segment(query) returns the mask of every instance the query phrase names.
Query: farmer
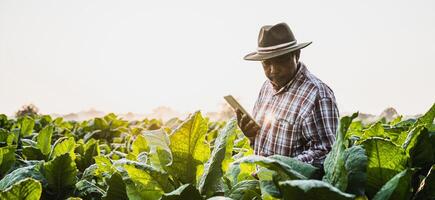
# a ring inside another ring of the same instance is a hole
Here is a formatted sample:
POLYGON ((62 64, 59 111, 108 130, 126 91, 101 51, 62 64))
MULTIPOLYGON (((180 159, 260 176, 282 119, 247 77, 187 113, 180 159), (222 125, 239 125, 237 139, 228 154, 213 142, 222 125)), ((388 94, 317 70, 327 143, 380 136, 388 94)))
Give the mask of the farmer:
POLYGON ((299 160, 318 167, 322 166, 325 158, 335 140, 335 135, 339 115, 333 91, 324 83, 310 72, 304 63, 300 62, 300 50, 312 43, 298 43, 289 27, 285 22, 273 26, 267 25, 262 27, 259 34, 257 51, 244 56, 244 60, 261 61, 267 79, 264 83, 260 91, 253 110, 253 117, 260 127, 253 122, 239 110, 236 110, 239 127, 250 140, 256 155, 267 156, 276 154, 293 157, 299 160))

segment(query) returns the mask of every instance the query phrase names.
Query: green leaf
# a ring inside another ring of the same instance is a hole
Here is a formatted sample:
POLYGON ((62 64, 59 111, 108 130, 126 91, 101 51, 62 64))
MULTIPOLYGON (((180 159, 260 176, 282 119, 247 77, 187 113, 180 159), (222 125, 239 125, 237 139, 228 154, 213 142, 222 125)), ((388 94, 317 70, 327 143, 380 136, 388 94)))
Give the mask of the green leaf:
POLYGON ((225 127, 221 130, 215 142, 215 145, 210 158, 205 165, 203 174, 200 179, 199 184, 199 189, 200 193, 206 195, 208 198, 216 193, 220 193, 224 192, 223 180, 222 178, 223 176, 222 163, 226 156, 228 144, 229 143, 232 145, 236 136, 235 134, 235 130, 237 127, 237 120, 232 120, 227 123, 225 127))
POLYGON ((93 139, 89 139, 84 146, 84 151, 83 156, 77 156, 77 157, 76 161, 77 167, 80 171, 84 171, 86 168, 95 163, 94 156, 100 156, 100 150, 98 140, 93 139))
POLYGON ((97 166, 97 169, 95 170, 96 176, 100 176, 109 177, 115 172, 115 168, 114 168, 110 159, 104 156, 95 156, 94 159, 97 166))
POLYGON ((231 185, 234 185, 241 181, 246 180, 253 180, 254 178, 251 174, 255 172, 256 168, 255 169, 255 164, 251 163, 244 163, 236 162, 232 162, 230 166, 225 175, 225 177, 229 180, 231 185))
POLYGON ((58 156, 52 160, 44 164, 43 168, 42 173, 47 180, 48 184, 48 188, 57 195, 57 199, 63 197, 73 190, 77 181, 77 170, 75 162, 71 158, 70 154, 67 153, 62 155, 58 156))
POLYGON ((434 196, 435 198, 435 165, 432 165, 432 166, 425 178, 421 181, 419 188, 418 188, 414 197, 414 200, 425 200, 429 197, 433 198, 434 196))
POLYGON ((407 167, 408 159, 403 149, 390 141, 380 138, 372 138, 367 140, 362 143, 366 152, 368 158, 367 177, 367 183, 366 192, 369 197, 373 197, 376 193, 381 187, 398 173, 402 171, 407 167))
POLYGON ((349 117, 347 116, 342 118, 337 132, 337 139, 333 146, 332 150, 327 157, 324 164, 325 174, 323 180, 331 184, 335 187, 342 191, 361 196, 365 194, 365 184, 367 179, 366 170, 368 163, 368 159, 363 148, 360 146, 353 146, 347 149, 343 137, 352 121, 357 115, 356 113, 349 117))
POLYGON ((10 200, 14 199, 21 200, 39 200, 41 196, 42 191, 42 187, 40 183, 36 180, 29 178, 27 178, 23 180, 18 182, 5 190, 0 192, 0 199, 5 199, 10 200))
POLYGON ((26 146, 28 147, 24 147, 22 151, 23 154, 27 161, 28 160, 45 160, 45 158, 44 154, 42 154, 41 150, 37 148, 30 146, 26 146))
POLYGON ((281 175, 287 176, 289 180, 290 179, 306 179, 308 178, 298 172, 290 166, 283 162, 279 160, 273 159, 268 157, 264 157, 255 155, 251 155, 251 156, 244 157, 240 159, 235 161, 237 163, 254 163, 261 166, 277 172, 281 175))
POLYGON ((387 200, 392 199, 390 200, 401 199, 408 199, 410 198, 412 193, 410 189, 412 187, 411 184, 411 179, 414 172, 414 170, 407 169, 397 174, 384 185, 382 187, 376 194, 373 198, 373 200, 387 200))
POLYGON ((132 154, 136 157, 142 152, 149 152, 149 148, 148 144, 146 140, 142 135, 138 135, 134 141, 133 140, 132 149, 132 154))
POLYGON ((365 150, 360 146, 353 146, 353 147, 346 149, 343 154, 343 158, 345 161, 344 169, 346 173, 342 178, 346 180, 346 188, 345 192, 353 194, 360 196, 365 196, 365 189, 367 178, 367 174, 368 158, 365 153, 365 150))
POLYGON ((15 162, 15 147, 13 146, 8 146, 6 147, 1 147, 0 150, 0 176, 3 177, 11 168, 15 162))
POLYGON ((347 131, 353 119, 355 119, 358 115, 358 113, 355 113, 351 116, 346 116, 341 118, 337 130, 336 136, 336 140, 333 145, 332 149, 327 156, 324 163, 324 167, 325 175, 322 179, 325 181, 340 189, 341 191, 345 191, 347 187, 347 172, 345 168, 344 152, 346 148, 346 141, 344 138, 347 131))
POLYGON ((232 188, 231 189, 226 196, 232 198, 232 199, 245 200, 250 200, 255 198, 260 199, 261 199, 261 194, 259 181, 257 180, 246 180, 238 183, 232 188))
POLYGON ((433 123, 435 116, 435 102, 430 110, 421 117, 417 119, 417 120, 410 128, 405 141, 404 141, 402 146, 406 151, 407 155, 411 158, 411 166, 414 167, 428 168, 434 163, 435 159, 435 152, 434 139, 431 143, 431 139, 430 130, 433 125, 434 127, 433 123))
POLYGON ((75 146, 75 142, 74 138, 70 137, 71 138, 65 137, 61 137, 63 138, 60 138, 55 142, 53 146, 54 146, 51 152, 50 157, 52 159, 58 156, 60 156, 64 154, 69 153, 72 159, 74 160, 75 158, 75 152, 74 154, 75 146))
POLYGON ((195 184, 197 181, 197 176, 201 175, 202 173, 203 164, 206 162, 210 155, 210 149, 206 142, 205 137, 207 130, 207 120, 203 118, 200 112, 197 112, 193 114, 176 129, 170 136, 170 140, 171 142, 170 147, 173 157, 173 163, 168 169, 169 173, 182 183, 191 183, 195 184))
POLYGON ((396 125, 401 121, 402 121, 403 116, 399 116, 397 117, 390 122, 389 124, 392 126, 396 125))
POLYGON ((348 128, 346 133, 345 134, 345 140, 352 139, 350 138, 355 137, 362 138, 363 136, 363 125, 361 121, 352 121, 348 128))
POLYGON ((37 146, 40 150, 42 154, 47 155, 50 153, 51 149, 51 140, 53 132, 53 126, 46 126, 46 127, 42 129, 39 133, 37 137, 37 146))
POLYGON ((139 198, 152 199, 159 198, 164 192, 168 192, 174 189, 167 179, 169 179, 168 175, 164 172, 160 171, 157 169, 145 164, 137 162, 125 160, 123 165, 131 180, 134 184, 133 189, 131 184, 127 186, 127 193, 130 198, 139 198))
POLYGON ((150 149, 149 152, 149 159, 151 166, 152 166, 161 170, 165 169, 166 170, 168 166, 172 164, 172 159, 173 161, 171 150, 169 146, 170 143, 169 138, 166 132, 162 129, 156 129, 158 130, 146 131, 141 135, 147 140, 150 149))
POLYGON ((413 167, 429 168, 435 161, 435 147, 431 142, 430 134, 426 128, 421 128, 423 129, 418 131, 420 132, 414 137, 415 141, 411 142, 407 149, 406 150, 407 155, 410 157, 411 165, 413 167))
POLYGON ((293 170, 310 179, 321 176, 320 175, 320 170, 317 168, 309 164, 303 162, 291 157, 279 155, 272 155, 272 156, 267 157, 271 159, 280 161, 291 167, 293 170))
POLYGON ((32 178, 37 180, 41 182, 45 185, 46 181, 42 174, 41 174, 40 170, 42 162, 37 164, 29 166, 19 168, 6 175, 3 179, 0 180, 0 190, 4 190, 9 187, 27 178, 32 178))
POLYGON ((31 135, 33 132, 33 130, 35 123, 33 119, 27 116, 23 118, 22 117, 20 123, 19 121, 20 127, 20 134, 25 137, 26 136, 31 135))
POLYGON ((15 140, 15 135, 6 130, 2 128, 0 128, 0 142, 4 145, 8 146, 12 144, 15 140))
POLYGON ((380 121, 376 123, 371 125, 370 127, 363 131, 363 135, 362 136, 361 141, 372 137, 382 137, 382 138, 386 137, 385 131, 381 121, 380 121))
POLYGON ((195 200, 201 200, 203 199, 199 192, 195 187, 190 184, 184 184, 175 190, 169 193, 165 193, 162 197, 161 200, 180 200, 184 199, 195 200))
POLYGON ((126 190, 126 186, 122 177, 119 173, 114 173, 108 181, 107 183, 108 187, 106 194, 107 195, 103 197, 103 200, 128 200, 127 192, 126 190))
POLYGON ((284 199, 293 199, 296 197, 303 197, 304 200, 323 200, 328 199, 341 200, 354 199, 354 195, 341 192, 340 190, 334 187, 330 184, 322 181, 316 180, 291 180, 289 181, 279 182, 279 186, 283 192, 284 199))
POLYGON ((81 195, 78 195, 86 199, 100 199, 105 193, 105 191, 100 188, 93 183, 87 180, 82 180, 78 182, 75 185, 77 192, 81 195))
POLYGON ((278 183, 279 181, 283 181, 287 179, 286 177, 280 176, 279 176, 277 172, 263 167, 259 167, 259 170, 256 172, 259 179, 259 183, 261 192, 261 199, 270 200, 281 199, 282 197, 281 191, 280 191, 278 183))
POLYGON ((429 129, 430 129, 434 120, 435 116, 435 103, 434 103, 428 112, 427 112, 421 117, 417 119, 417 120, 412 126, 409 130, 410 130, 406 139, 402 146, 405 150, 406 149, 408 153, 410 150, 415 144, 418 140, 418 136, 424 128, 429 129))

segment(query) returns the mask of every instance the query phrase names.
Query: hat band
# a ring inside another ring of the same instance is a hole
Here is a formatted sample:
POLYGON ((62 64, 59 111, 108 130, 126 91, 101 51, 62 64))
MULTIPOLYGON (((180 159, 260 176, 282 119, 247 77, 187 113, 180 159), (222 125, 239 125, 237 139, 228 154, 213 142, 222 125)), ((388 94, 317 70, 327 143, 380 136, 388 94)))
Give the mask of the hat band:
POLYGON ((259 53, 267 53, 272 51, 281 50, 279 49, 284 49, 293 45, 296 44, 296 41, 292 41, 292 42, 285 43, 277 45, 265 47, 257 47, 258 54, 259 53))

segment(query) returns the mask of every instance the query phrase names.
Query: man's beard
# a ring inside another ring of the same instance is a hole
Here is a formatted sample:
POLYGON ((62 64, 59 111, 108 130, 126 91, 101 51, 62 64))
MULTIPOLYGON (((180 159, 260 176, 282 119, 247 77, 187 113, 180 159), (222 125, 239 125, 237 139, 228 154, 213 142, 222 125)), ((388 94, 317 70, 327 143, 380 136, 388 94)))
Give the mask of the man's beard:
POLYGON ((268 79, 271 81, 272 85, 275 89, 279 89, 286 85, 289 81, 290 80, 287 80, 283 77, 272 77, 268 79))

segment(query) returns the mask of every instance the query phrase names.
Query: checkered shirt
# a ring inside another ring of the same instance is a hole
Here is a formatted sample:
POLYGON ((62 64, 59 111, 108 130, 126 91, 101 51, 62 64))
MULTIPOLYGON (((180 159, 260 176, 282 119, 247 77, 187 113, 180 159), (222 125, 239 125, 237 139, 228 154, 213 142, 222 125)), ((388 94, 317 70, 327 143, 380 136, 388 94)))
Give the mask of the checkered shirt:
POLYGON ((333 91, 324 83, 308 71, 305 65, 301 61, 298 64, 298 70, 291 82, 278 91, 275 90, 269 80, 265 81, 261 89, 253 110, 253 118, 260 124, 261 128, 260 132, 253 140, 254 151, 256 155, 268 156, 276 154, 293 157, 304 162, 319 166, 322 165, 327 153, 329 152, 335 139, 336 130, 338 123, 339 115, 333 91))

